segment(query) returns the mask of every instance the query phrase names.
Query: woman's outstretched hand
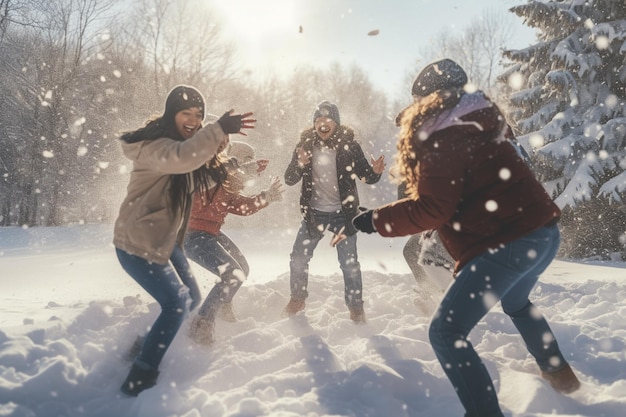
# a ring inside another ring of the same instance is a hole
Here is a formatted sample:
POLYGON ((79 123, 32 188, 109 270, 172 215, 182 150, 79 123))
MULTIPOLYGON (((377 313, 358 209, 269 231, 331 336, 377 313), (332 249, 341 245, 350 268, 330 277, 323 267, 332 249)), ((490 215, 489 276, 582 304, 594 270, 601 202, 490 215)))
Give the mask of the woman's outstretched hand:
POLYGON ((284 189, 282 188, 282 184, 279 178, 274 175, 271 179, 271 183, 269 189, 262 193, 264 198, 269 202, 274 202, 281 201, 283 198, 282 193, 283 195, 284 189))
POLYGON ((226 134, 240 134, 246 136, 248 135, 240 130, 245 129, 252 129, 255 127, 256 119, 250 118, 253 114, 252 112, 249 112, 241 114, 233 114, 234 110, 232 109, 224 113, 217 122, 226 134))

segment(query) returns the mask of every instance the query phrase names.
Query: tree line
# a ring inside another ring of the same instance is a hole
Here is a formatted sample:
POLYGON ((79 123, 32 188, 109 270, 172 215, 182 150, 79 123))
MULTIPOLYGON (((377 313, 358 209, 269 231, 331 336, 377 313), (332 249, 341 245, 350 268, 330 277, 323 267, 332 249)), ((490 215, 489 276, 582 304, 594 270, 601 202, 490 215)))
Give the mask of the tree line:
MULTIPOLYGON (((354 127, 366 153, 394 155, 395 129, 386 95, 375 88, 362 69, 334 64, 325 70, 299 68, 289 79, 270 78, 253 83, 234 59, 235 46, 222 39, 219 23, 213 21, 209 8, 201 8, 193 1, 165 0, 143 0, 130 3, 108 0, 0 0, 1 15, 0 30, 0 170, 0 225, 45 226, 111 221, 115 217, 131 165, 121 154, 118 139, 121 132, 138 128, 152 113, 155 117, 161 112, 165 95, 176 83, 196 86, 205 96, 209 113, 220 113, 231 108, 254 112, 259 122, 249 138, 233 137, 254 144, 258 157, 272 159, 267 173, 281 176, 301 130, 311 124, 311 116, 317 102, 330 98, 339 105, 344 120, 354 127)), ((389 200, 391 187, 388 183, 368 192, 372 199, 389 200)), ((285 217, 299 212, 284 205, 285 217)))
MULTIPOLYGON (((0 226, 55 226, 80 223, 110 222, 115 218, 131 166, 121 154, 118 139, 120 133, 140 127, 150 115, 162 113, 163 99, 175 84, 192 84, 205 95, 208 112, 217 114, 231 108, 254 111, 259 122, 248 138, 232 138, 249 142, 256 148, 258 157, 271 159, 267 174, 281 176, 301 130, 309 126, 314 105, 326 98, 338 103, 344 121, 354 128, 366 154, 385 154, 392 165, 396 139, 395 114, 408 103, 394 100, 373 85, 365 71, 357 66, 345 67, 335 62, 324 69, 298 68, 288 77, 257 80, 237 64, 236 46, 223 39, 220 24, 201 0, 139 0, 131 2, 112 0, 0 0, 0 226)), ((564 211, 562 256, 609 258, 623 252, 626 236, 623 199, 626 188, 626 126, 624 46, 626 37, 626 5, 622 2, 591 0, 584 3, 569 0, 524 4, 510 9, 538 32, 536 43, 522 50, 507 50, 506 45, 511 38, 511 21, 489 11, 456 34, 440 32, 426 50, 415 50, 417 68, 407 69, 407 92, 413 77, 426 62, 445 57, 453 58, 467 69, 471 80, 495 99, 508 116, 515 132, 531 155, 532 168, 564 211)), ((258 213, 262 224, 273 227, 298 218, 298 187, 287 187, 285 202, 268 213, 258 213)), ((395 186, 386 175, 375 187, 362 187, 363 201, 375 205, 396 199, 395 186)))

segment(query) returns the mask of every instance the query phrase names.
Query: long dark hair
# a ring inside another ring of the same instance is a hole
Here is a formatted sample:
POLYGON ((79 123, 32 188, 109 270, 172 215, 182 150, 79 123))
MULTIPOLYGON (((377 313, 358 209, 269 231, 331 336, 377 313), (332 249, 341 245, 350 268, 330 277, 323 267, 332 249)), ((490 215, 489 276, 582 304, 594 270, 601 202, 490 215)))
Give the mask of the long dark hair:
MULTIPOLYGON (((212 202, 213 197, 220 187, 224 186, 228 177, 228 173, 226 165, 228 161, 227 157, 222 157, 218 154, 216 155, 204 165, 203 174, 206 172, 208 176, 216 185, 212 190, 207 186, 208 182, 203 181, 197 182, 198 186, 195 191, 199 192, 202 198, 208 203, 212 202)), ((194 177, 194 181, 196 181, 196 177, 194 177)))
MULTIPOLYGON (((211 180, 218 184, 222 184, 226 177, 226 170, 219 158, 215 155, 208 163, 203 165, 192 172, 194 186, 190 183, 188 174, 174 174, 170 175, 170 183, 169 196, 175 213, 184 210, 189 198, 195 190, 208 194, 211 187, 211 180)), ((165 120, 163 116, 159 116, 148 121, 146 125, 132 132, 125 132, 120 138, 123 142, 130 143, 153 140, 164 137, 179 141, 185 140, 178 131, 173 121, 165 120)))

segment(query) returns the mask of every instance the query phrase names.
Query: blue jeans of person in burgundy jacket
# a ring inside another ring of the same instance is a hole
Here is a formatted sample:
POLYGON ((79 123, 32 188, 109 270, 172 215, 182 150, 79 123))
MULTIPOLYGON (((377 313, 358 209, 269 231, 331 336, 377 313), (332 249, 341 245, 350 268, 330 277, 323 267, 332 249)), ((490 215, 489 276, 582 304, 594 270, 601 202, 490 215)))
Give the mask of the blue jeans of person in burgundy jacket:
POLYGON ((545 319, 529 300, 529 295, 539 278, 555 257, 560 243, 559 228, 555 225, 536 230, 521 238, 478 256, 462 268, 444 296, 430 325, 429 336, 435 354, 456 391, 466 411, 466 417, 503 417, 491 377, 467 337, 470 332, 476 325, 498 301, 519 332, 529 352, 534 358, 542 371, 553 371, 565 366, 566 362, 560 350, 554 335, 545 319))

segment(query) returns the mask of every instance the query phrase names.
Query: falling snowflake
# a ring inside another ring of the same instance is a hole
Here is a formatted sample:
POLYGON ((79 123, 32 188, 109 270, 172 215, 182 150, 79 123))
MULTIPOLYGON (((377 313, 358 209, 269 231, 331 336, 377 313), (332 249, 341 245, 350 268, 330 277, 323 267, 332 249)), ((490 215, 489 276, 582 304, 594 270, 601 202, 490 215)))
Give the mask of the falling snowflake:
POLYGON ((493 200, 490 200, 485 203, 485 207, 487 211, 491 212, 495 212, 498 208, 498 206, 497 202, 493 200))
POLYGON ((512 174, 511 175, 511 171, 507 168, 501 168, 499 172, 499 177, 504 181, 506 181, 510 179, 512 174))

